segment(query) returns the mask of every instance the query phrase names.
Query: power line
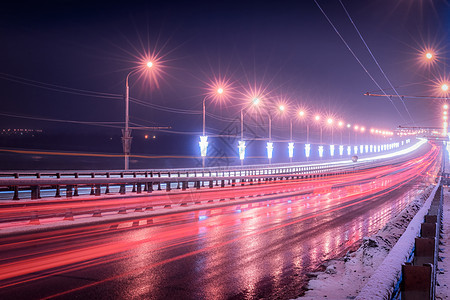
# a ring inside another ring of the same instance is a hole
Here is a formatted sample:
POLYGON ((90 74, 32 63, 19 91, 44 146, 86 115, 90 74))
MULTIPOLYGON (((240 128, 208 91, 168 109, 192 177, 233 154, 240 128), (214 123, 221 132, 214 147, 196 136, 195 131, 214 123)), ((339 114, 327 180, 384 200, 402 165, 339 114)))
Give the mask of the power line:
POLYGON ((381 72, 397 96, 401 101, 411 120, 414 124, 414 121, 403 99, 398 93, 396 89, 388 78, 371 51, 366 42, 362 36, 356 25, 351 17, 348 12, 341 0, 339 0, 340 3, 347 15, 354 27, 365 46, 381 72))
MULTIPOLYGON (((340 38, 350 52, 364 70, 366 73, 377 86, 380 90, 381 90, 387 95, 381 87, 371 75, 356 55, 334 25, 316 0, 314 0, 314 1, 318 7, 329 23, 333 28, 336 33, 340 38)), ((390 97, 388 97, 388 98, 394 107, 401 118, 406 122, 405 118, 403 116, 394 103, 390 97)))

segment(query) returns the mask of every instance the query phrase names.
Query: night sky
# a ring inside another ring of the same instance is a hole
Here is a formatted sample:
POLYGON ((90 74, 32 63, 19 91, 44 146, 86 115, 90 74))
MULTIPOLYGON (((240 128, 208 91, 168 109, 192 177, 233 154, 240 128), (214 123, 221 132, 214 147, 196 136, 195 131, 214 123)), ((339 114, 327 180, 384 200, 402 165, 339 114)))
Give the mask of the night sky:
MULTIPOLYGON (((230 83, 223 100, 207 98, 207 132, 219 134, 239 115, 239 110, 249 102, 249 90, 260 90, 259 96, 264 101, 265 111, 273 111, 280 100, 286 104, 287 112, 293 114, 301 107, 307 108, 310 114, 331 115, 348 123, 393 130, 399 125, 440 126, 440 100, 405 98, 407 111, 399 99, 392 99, 399 112, 387 98, 363 96, 364 92, 382 93, 345 45, 314 1, 258 1, 232 2, 116 1, 104 2, 68 1, 10 1, 0 7, 0 34, 2 41, 0 60, 1 118, 0 128, 42 128, 48 133, 63 133, 69 135, 89 134, 114 138, 110 152, 121 153, 120 130, 124 120, 124 91, 126 74, 139 67, 149 55, 156 55, 158 62, 157 74, 152 77, 143 69, 130 77, 130 96, 143 104, 131 102, 130 113, 133 126, 171 126, 170 133, 134 130, 132 152, 143 153, 151 152, 138 142, 146 134, 166 137, 158 146, 161 150, 171 148, 178 138, 192 141, 192 152, 198 148, 197 139, 202 127, 201 102, 215 78, 230 83), (93 126, 76 122, 91 122, 93 126), (112 122, 103 126, 97 122, 112 122)), ((450 6, 448 1, 414 0, 379 0, 375 1, 343 0, 343 4, 384 72, 399 94, 439 96, 438 84, 447 77, 446 66, 449 46, 450 6), (424 65, 424 50, 430 48, 437 58, 432 65, 424 65)), ((365 47, 339 1, 318 0, 319 4, 345 41, 371 75, 388 94, 395 94, 365 47)), ((288 139, 288 117, 281 118, 274 115, 274 139, 288 139)), ((93 151, 102 138, 73 146, 78 151, 93 151)))

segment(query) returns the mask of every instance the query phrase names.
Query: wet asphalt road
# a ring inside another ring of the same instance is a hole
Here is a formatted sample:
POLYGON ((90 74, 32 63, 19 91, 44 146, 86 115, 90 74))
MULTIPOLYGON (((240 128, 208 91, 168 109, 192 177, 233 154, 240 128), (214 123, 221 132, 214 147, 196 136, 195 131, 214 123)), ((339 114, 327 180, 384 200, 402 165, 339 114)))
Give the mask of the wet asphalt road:
POLYGON ((268 299, 290 299, 299 296, 307 280, 306 274, 317 269, 323 261, 340 256, 358 245, 363 237, 372 234, 384 226, 389 219, 397 214, 431 181, 435 160, 430 152, 424 160, 389 168, 378 168, 362 174, 338 176, 324 180, 333 183, 299 181, 272 185, 272 190, 279 190, 280 197, 254 197, 251 204, 229 206, 143 219, 138 222, 122 222, 117 224, 89 225, 77 228, 25 235, 3 239, 0 248, 0 299, 268 299))

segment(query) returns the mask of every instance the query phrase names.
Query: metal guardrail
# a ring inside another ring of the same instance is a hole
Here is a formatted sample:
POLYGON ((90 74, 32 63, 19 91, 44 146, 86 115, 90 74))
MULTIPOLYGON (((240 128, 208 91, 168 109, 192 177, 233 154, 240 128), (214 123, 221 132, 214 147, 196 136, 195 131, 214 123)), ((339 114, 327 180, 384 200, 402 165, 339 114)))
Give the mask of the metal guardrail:
POLYGON ((61 197, 61 189, 65 189, 65 195, 69 198, 79 195, 78 187, 90 188, 90 194, 99 196, 103 188, 105 194, 110 194, 110 187, 119 187, 119 194, 126 194, 126 185, 132 185, 132 192, 141 193, 142 191, 151 192, 155 189, 170 191, 173 185, 184 190, 191 187, 197 188, 204 187, 206 181, 209 187, 218 186, 232 185, 248 181, 275 180, 283 178, 312 178, 320 174, 344 172, 372 168, 395 163, 399 161, 403 161, 407 158, 395 158, 389 161, 377 160, 367 160, 355 163, 348 160, 294 164, 280 164, 222 167, 179 169, 142 170, 92 171, 22 171, 0 172, 0 191, 13 191, 12 200, 19 200, 19 193, 30 192, 30 199, 39 199, 41 189, 55 191, 55 197, 61 197))
POLYGON ((179 189, 185 190, 189 187, 199 188, 204 186, 205 182, 211 187, 220 186, 241 184, 275 180, 313 178, 327 175, 324 173, 342 174, 354 170, 354 166, 338 166, 320 165, 322 166, 299 167, 272 169, 265 169, 213 172, 212 170, 192 173, 188 171, 184 173, 178 172, 164 172, 142 171, 95 173, 47 173, 43 174, 15 173, 13 178, 0 177, 0 186, 14 191, 12 200, 19 200, 19 190, 31 190, 31 199, 39 199, 41 188, 50 188, 55 189, 55 197, 61 197, 61 188, 65 188, 66 197, 79 196, 78 187, 91 187, 90 194, 100 196, 102 187, 106 188, 105 193, 108 194, 112 185, 119 186, 119 193, 126 194, 126 185, 133 185, 132 192, 141 193, 142 191, 151 192, 155 189, 170 191, 174 185, 179 189))
POLYGON ((424 221, 421 225, 420 235, 415 240, 415 244, 413 249, 409 256, 409 258, 402 266, 402 271, 398 282, 395 284, 391 299, 397 300, 400 299, 406 300, 411 299, 435 299, 436 275, 437 266, 439 255, 439 243, 442 217, 443 193, 443 188, 441 184, 434 197, 427 215, 424 216, 424 221))

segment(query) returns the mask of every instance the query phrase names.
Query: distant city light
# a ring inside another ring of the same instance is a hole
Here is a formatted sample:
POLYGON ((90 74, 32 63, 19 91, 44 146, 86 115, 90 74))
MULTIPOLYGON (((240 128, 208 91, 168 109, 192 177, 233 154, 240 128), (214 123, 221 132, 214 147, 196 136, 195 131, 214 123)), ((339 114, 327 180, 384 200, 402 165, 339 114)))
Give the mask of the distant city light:
POLYGON ((442 108, 447 110, 448 109, 448 105, 446 104, 445 104, 442 106, 444 107, 442 108))
POLYGON ((351 124, 347 124, 347 128, 350 128, 351 126, 351 124))

